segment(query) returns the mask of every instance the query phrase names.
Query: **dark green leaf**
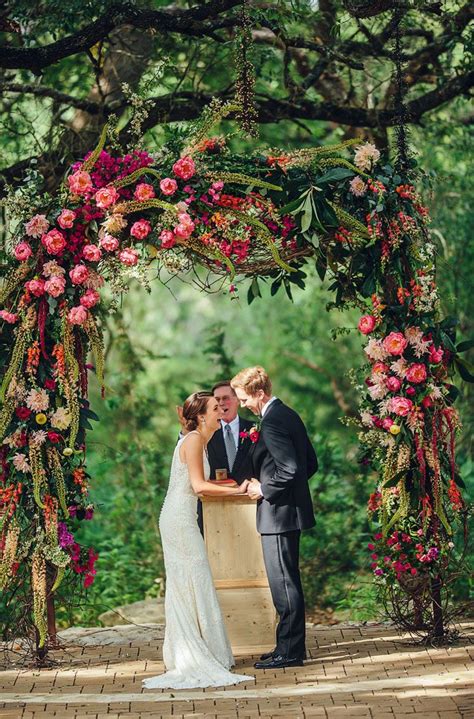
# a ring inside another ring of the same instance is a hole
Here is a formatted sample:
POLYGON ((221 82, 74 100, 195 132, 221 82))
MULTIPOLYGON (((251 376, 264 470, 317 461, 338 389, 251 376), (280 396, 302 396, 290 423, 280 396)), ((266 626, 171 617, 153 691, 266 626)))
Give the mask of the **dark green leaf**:
POLYGON ((457 368, 460 375, 463 380, 470 383, 474 383, 474 369, 471 364, 460 358, 456 356, 455 363, 457 368))
POLYGON ((464 352, 474 347, 474 339, 470 340, 467 340, 460 343, 456 346, 457 353, 458 352, 464 352))
POLYGON ((338 181, 346 178, 354 176, 354 171, 341 167, 337 168, 334 168, 321 176, 321 177, 316 178, 315 183, 317 185, 326 184, 330 182, 338 181))
POLYGON ((441 339, 445 347, 452 352, 456 353, 456 348, 451 338, 446 332, 442 331, 440 333, 441 339))

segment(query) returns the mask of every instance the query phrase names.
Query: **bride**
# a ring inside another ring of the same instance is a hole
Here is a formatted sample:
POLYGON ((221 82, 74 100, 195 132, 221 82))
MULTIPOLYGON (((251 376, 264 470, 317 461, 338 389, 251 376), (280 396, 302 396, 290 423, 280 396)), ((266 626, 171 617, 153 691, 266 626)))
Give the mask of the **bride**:
POLYGON ((142 681, 145 688, 167 688, 180 689, 230 685, 254 679, 255 677, 235 674, 229 671, 234 662, 217 597, 203 540, 197 524, 196 511, 196 495, 224 495, 245 493, 248 481, 237 487, 220 486, 207 481, 209 470, 206 451, 208 441, 220 426, 218 404, 211 392, 195 392, 184 402, 182 415, 188 434, 179 440, 174 452, 168 489, 159 520, 166 576, 165 613, 166 622, 163 655, 166 673, 142 681))

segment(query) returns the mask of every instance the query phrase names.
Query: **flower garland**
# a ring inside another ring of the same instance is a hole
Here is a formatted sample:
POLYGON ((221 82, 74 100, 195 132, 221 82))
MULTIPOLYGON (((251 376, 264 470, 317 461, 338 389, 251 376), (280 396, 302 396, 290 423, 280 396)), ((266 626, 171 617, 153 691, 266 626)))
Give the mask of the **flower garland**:
MULTIPOLYGON (((1 389, 0 433, 0 583, 14 588, 19 563, 30 563, 34 619, 42 645, 46 640, 46 567, 55 569, 54 590, 74 573, 81 576, 85 588, 93 583, 98 555, 93 548, 82 547, 76 538, 81 521, 93 519, 85 461, 86 433, 97 416, 88 405, 88 350, 93 351, 98 379, 104 386, 104 349, 101 325, 104 302, 101 292, 106 282, 119 294, 132 276, 146 282, 146 269, 152 261, 169 272, 187 272, 201 264, 237 292, 239 278, 271 276, 274 288, 303 283, 301 268, 307 256, 315 255, 319 275, 331 274, 336 306, 372 306, 359 321, 359 330, 369 338, 365 350, 371 369, 362 390, 361 441, 381 477, 379 487, 371 498, 369 510, 380 514, 382 530, 377 533, 371 559, 375 577, 398 579, 433 565, 446 553, 453 518, 463 510, 454 453, 454 436, 459 425, 448 375, 458 358, 450 322, 439 323, 433 258, 434 252, 426 231, 427 213, 416 192, 388 165, 381 167, 379 150, 369 143, 358 146, 351 161, 343 154, 355 141, 331 147, 241 157, 230 154, 223 137, 205 137, 211 126, 231 109, 213 104, 183 143, 165 148, 155 157, 143 150, 117 156, 105 150, 107 127, 97 148, 73 166, 58 194, 48 199, 47 208, 20 219, 13 239, 11 265, 0 296, 1 340, 7 349, 1 389), (413 523, 423 532, 415 548, 418 565, 406 548, 413 523)), ((253 442, 259 431, 248 433, 253 442)))

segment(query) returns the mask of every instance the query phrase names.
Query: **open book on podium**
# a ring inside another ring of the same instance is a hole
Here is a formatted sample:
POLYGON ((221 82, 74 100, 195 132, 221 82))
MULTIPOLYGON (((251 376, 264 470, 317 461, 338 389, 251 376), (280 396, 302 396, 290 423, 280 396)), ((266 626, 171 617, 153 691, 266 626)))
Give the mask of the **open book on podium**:
MULTIPOLYGON (((256 530, 256 502, 245 495, 229 495, 218 497, 202 496, 204 533, 206 547, 219 601, 234 654, 256 654, 273 649, 275 642, 276 616, 265 570, 260 537, 256 530)), ((217 481, 218 484, 231 484, 231 479, 217 481)))

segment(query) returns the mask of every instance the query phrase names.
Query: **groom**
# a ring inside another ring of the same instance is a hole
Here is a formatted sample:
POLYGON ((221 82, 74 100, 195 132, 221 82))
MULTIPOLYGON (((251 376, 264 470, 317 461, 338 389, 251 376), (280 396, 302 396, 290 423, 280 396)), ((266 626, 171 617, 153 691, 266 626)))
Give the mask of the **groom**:
POLYGON ((305 614, 304 599, 299 570, 299 544, 301 531, 313 527, 315 523, 308 480, 317 471, 317 459, 303 423, 298 414, 273 395, 270 378, 262 367, 258 366, 242 370, 232 379, 231 384, 242 406, 261 417, 260 435, 253 449, 252 458, 254 473, 259 479, 252 479, 247 491, 251 498, 257 499, 257 530, 261 535, 264 560, 273 601, 280 618, 276 634, 276 647, 271 653, 264 655, 254 666, 260 669, 270 669, 297 666, 302 666, 305 655, 305 614))

